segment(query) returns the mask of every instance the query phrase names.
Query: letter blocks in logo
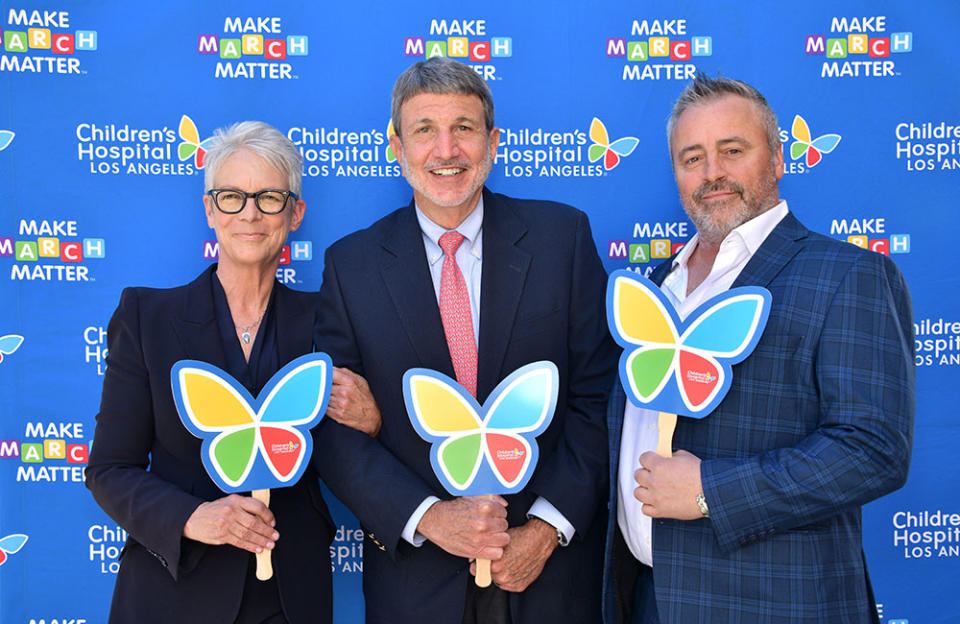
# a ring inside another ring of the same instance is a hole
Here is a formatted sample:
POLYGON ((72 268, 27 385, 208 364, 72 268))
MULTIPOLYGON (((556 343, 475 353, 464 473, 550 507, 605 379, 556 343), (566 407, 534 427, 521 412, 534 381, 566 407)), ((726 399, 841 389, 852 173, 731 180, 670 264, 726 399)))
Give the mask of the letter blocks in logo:
POLYGON ((823 35, 809 35, 805 37, 804 49, 806 55, 814 55, 825 56, 831 59, 843 59, 851 55, 865 55, 875 58, 882 58, 889 57, 891 53, 907 53, 912 52, 913 32, 908 32, 891 33, 889 37, 871 37, 862 33, 852 33, 844 37, 834 37, 828 38, 823 35))
POLYGON ((664 260, 670 258, 681 250, 686 243, 682 242, 675 243, 668 239, 652 239, 647 243, 630 243, 624 240, 611 240, 608 244, 608 258, 626 259, 631 263, 648 263, 652 260, 664 260))
POLYGON ((847 237, 847 242, 862 248, 871 250, 885 255, 910 253, 910 234, 897 234, 895 235, 890 235, 889 239, 871 239, 865 235, 851 235, 847 237))
POLYGON ((42 463, 46 460, 64 460, 71 464, 87 464, 89 448, 87 444, 68 443, 63 439, 52 439, 48 438, 40 442, 21 442, 17 440, 0 440, 0 459, 20 458, 21 463, 42 463))

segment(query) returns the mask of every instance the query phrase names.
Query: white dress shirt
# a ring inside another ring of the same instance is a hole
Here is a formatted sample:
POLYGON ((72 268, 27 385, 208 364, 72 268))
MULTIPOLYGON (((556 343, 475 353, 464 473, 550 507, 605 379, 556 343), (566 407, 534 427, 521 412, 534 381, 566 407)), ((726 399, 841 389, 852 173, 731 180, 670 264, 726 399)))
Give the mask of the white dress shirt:
MULTIPOLYGON (((476 207, 456 229, 465 238, 454 255, 466 283, 470 305, 475 344, 479 345, 479 323, 481 288, 483 199, 481 195, 476 207)), ((439 303, 442 269, 444 255, 438 241, 447 230, 431 220, 416 206, 416 214, 420 227, 436 296, 439 303)), ((538 497, 530 507, 527 516, 535 516, 551 524, 563 534, 565 546, 574 535, 575 529, 557 509, 543 497, 538 497)), ((401 537, 418 548, 425 541, 425 537, 416 532, 416 528, 429 507, 441 499, 429 495, 416 509, 406 524, 401 537)))
MULTIPOLYGON (((661 285, 661 289, 675 307, 680 318, 684 319, 694 310, 710 298, 728 290, 764 240, 788 213, 786 201, 782 199, 776 206, 734 229, 723 239, 709 274, 694 291, 687 295, 688 273, 688 262, 698 243, 698 234, 682 249, 673 262, 671 271, 661 285)), ((642 505, 632 494, 637 485, 633 473, 640 467, 639 458, 642 453, 655 450, 658 442, 658 412, 635 406, 628 398, 624 412, 618 473, 618 491, 617 522, 626 543, 636 559, 649 566, 653 565, 651 540, 652 532, 652 519, 642 513, 642 505)))

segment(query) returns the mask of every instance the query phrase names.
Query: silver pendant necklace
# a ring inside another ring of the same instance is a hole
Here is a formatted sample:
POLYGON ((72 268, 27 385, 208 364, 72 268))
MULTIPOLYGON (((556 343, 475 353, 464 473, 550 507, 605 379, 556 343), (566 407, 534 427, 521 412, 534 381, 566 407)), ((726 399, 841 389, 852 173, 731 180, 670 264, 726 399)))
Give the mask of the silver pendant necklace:
POLYGON ((250 344, 252 338, 250 332, 250 330, 258 326, 261 321, 263 317, 262 313, 261 316, 253 323, 249 325, 245 326, 238 326, 235 324, 236 331, 240 332, 240 338, 244 344, 250 344))

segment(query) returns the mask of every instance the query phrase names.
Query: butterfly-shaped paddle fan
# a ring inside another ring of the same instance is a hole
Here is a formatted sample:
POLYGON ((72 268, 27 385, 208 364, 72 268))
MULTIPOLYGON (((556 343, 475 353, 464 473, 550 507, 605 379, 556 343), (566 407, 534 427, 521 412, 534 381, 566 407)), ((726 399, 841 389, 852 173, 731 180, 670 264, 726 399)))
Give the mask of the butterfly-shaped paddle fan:
POLYGON ((550 425, 556 405, 559 379, 557 368, 552 362, 540 361, 518 368, 500 383, 481 408, 475 399, 455 381, 436 371, 418 368, 407 370, 402 381, 407 411, 414 428, 423 439, 431 443, 430 458, 435 474, 448 492, 455 496, 472 495, 508 494, 519 491, 526 485, 536 466, 539 449, 535 438, 550 425))
POLYGON ((202 439, 202 461, 210 477, 226 493, 280 487, 295 484, 305 469, 312 450, 312 439, 308 431, 321 420, 326 409, 331 387, 331 360, 325 353, 314 353, 294 359, 273 376, 256 399, 227 373, 205 362, 186 360, 176 362, 171 371, 174 400, 182 422, 192 434, 202 439))
POLYGON ((24 545, 28 541, 28 536, 23 534, 11 534, 0 539, 0 566, 7 561, 9 555, 17 553, 24 545))
POLYGON ((768 290, 758 287, 740 287, 731 289, 708 300, 682 321, 671 303, 660 289, 649 280, 629 271, 621 270, 610 275, 607 297, 608 324, 613 337, 625 349, 620 361, 620 378, 625 391, 635 405, 697 418, 707 415, 723 399, 732 381, 731 366, 745 359, 757 344, 768 319, 771 298, 768 290))

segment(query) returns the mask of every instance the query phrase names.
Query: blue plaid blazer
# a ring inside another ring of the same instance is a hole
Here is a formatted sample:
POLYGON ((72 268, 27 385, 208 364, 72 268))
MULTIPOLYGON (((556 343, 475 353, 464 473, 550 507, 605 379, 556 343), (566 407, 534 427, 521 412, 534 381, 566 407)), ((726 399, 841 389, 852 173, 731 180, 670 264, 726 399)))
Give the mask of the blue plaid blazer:
MULTIPOLYGON (((731 390, 716 410, 704 419, 679 418, 673 447, 690 451, 702 459, 701 478, 711 517, 695 521, 655 520, 653 528, 654 585, 662 623, 869 622, 878 620, 862 548, 861 506, 904 485, 911 455, 914 408, 914 346, 911 302, 903 277, 889 258, 809 231, 790 213, 765 240, 733 286, 759 285, 772 293, 772 309, 765 331, 752 356, 734 367, 731 390)), ((617 498, 616 483, 625 394, 617 382, 607 410, 610 441, 610 504, 604 577, 604 622, 616 623, 615 593, 610 564, 617 498)), ((670 268, 668 261, 651 276, 659 285, 670 268)))

